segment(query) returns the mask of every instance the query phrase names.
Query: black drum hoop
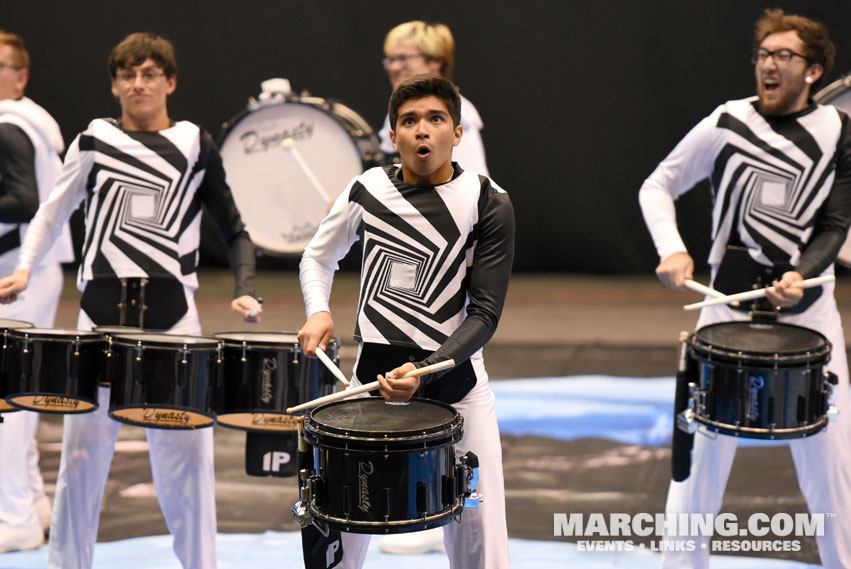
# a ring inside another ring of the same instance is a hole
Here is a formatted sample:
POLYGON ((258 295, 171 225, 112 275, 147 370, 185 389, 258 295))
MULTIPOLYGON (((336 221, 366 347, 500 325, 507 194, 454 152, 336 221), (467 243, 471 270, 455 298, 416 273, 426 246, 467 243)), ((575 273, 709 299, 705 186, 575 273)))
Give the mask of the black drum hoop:
POLYGON ((820 417, 814 424, 800 427, 772 429, 752 427, 738 426, 711 420, 699 414, 695 414, 695 419, 707 426, 708 429, 722 434, 746 438, 787 440, 806 437, 817 433, 827 426, 828 418, 825 416, 820 417))
POLYGON ((242 349, 244 346, 248 351, 255 350, 279 350, 291 348, 295 351, 300 351, 299 342, 297 338, 297 333, 286 332, 266 331, 249 332, 241 331, 233 331, 231 332, 221 332, 213 334, 213 338, 221 342, 224 347, 242 349), (250 335, 265 335, 270 335, 292 336, 293 341, 270 342, 263 340, 254 340, 250 339, 250 335), (229 338, 230 335, 242 335, 247 336, 243 339, 229 338))
POLYGON ((822 345, 815 349, 809 350, 790 351, 786 353, 759 352, 733 349, 715 345, 698 337, 699 333, 706 328, 727 324, 738 324, 745 321, 735 321, 713 324, 703 327, 692 334, 689 340, 689 350, 693 358, 706 363, 721 364, 730 364, 743 369, 764 369, 795 368, 805 364, 821 365, 829 361, 832 348, 831 344, 824 335, 817 331, 806 327, 783 323, 773 324, 783 328, 804 330, 822 339, 822 345))
POLYGON ((213 338, 201 336, 181 335, 174 335, 175 341, 161 340, 157 340, 155 336, 167 336, 166 334, 156 333, 140 333, 136 334, 117 334, 112 336, 112 344, 123 347, 131 348, 152 349, 167 351, 188 352, 204 352, 214 350, 221 347, 221 343, 213 338), (179 340, 184 338, 188 338, 194 340, 204 340, 199 342, 181 343, 179 340))
POLYGON ((311 500, 309 504, 309 510, 314 517, 332 527, 358 533, 364 533, 375 534, 404 533, 411 528, 424 529, 423 524, 436 524, 431 527, 440 527, 460 515, 464 508, 464 499, 459 499, 452 507, 435 514, 428 515, 413 519, 401 520, 371 521, 358 521, 350 519, 337 517, 325 514, 316 509, 315 502, 311 500))
POLYGON ((8 334, 10 337, 17 338, 24 340, 44 340, 54 343, 86 343, 105 342, 105 338, 102 334, 92 331, 70 329, 24 328, 8 329, 8 334))

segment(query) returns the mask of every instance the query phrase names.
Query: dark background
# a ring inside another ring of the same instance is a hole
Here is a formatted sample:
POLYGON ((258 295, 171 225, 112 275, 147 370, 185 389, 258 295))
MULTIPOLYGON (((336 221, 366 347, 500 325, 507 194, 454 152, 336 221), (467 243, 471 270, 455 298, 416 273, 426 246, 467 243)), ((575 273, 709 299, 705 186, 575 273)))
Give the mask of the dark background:
MULTIPOLYGON (((491 176, 511 194, 518 220, 516 270, 603 273, 649 273, 658 261, 637 206, 636 193, 643 180, 691 126, 725 100, 750 96, 754 91, 750 54, 753 23, 764 8, 778 6, 825 22, 838 48, 837 64, 828 83, 851 69, 851 1, 783 1, 767 4, 742 0, 659 1, 603 0, 497 2, 478 0, 416 2, 380 0, 294 2, 223 1, 63 2, 32 0, 2 4, 0 26, 23 36, 34 60, 28 95, 48 109, 60 123, 68 143, 92 118, 119 114, 109 89, 106 62, 110 49, 131 31, 154 31, 174 41, 180 66, 178 90, 168 103, 171 117, 196 121, 218 136, 222 123, 241 111, 266 77, 288 77, 295 90, 343 101, 377 129, 383 119, 390 87, 380 61, 384 35, 394 25, 413 18, 448 23, 456 38, 456 81, 486 122, 483 134, 491 176)), ((679 201, 680 228, 696 260, 706 256, 709 232, 708 193, 705 184, 679 201)))

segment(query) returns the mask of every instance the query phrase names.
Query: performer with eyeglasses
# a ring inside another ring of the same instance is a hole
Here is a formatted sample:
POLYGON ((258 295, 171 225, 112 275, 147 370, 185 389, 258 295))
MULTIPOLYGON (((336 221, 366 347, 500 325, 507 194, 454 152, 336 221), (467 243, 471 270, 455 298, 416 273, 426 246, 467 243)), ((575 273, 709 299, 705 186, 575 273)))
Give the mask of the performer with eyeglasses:
MULTIPOLYGON (((108 61, 112 92, 121 105, 121 119, 95 119, 70 145, 58 180, 48 200, 38 209, 23 243, 17 271, 0 281, 0 301, 11 303, 35 275, 33 270, 54 241, 59 230, 79 203, 85 202, 85 236, 78 282, 83 293, 78 328, 124 324, 121 320, 132 315, 144 328, 185 335, 201 335, 201 326, 193 292, 198 286, 197 266, 202 206, 210 213, 226 246, 236 285, 231 308, 249 322, 258 321, 260 311, 250 314, 258 303, 254 298, 255 252, 228 187, 220 155, 209 133, 191 122, 170 120, 166 101, 177 85, 177 63, 173 45, 162 37, 148 33, 132 33, 114 48, 108 61), (138 310, 120 309, 122 291, 145 289, 144 324, 138 310)), ((50 532, 49 569, 90 569, 104 489, 121 424, 108 417, 110 388, 101 386, 98 396, 100 406, 95 412, 65 417, 63 445, 50 532)), ((168 527, 174 538, 173 548, 183 568, 208 569, 216 567, 216 515, 212 429, 186 430, 147 429, 154 486, 168 527)))
MULTIPOLYGON (((47 198, 59 173, 64 142, 58 125, 46 110, 24 95, 30 76, 30 58, 21 36, 0 30, 0 274, 9 274, 17 265, 22 238, 41 201, 47 198)), ((0 430, 0 552, 37 548, 44 542, 44 532, 50 524, 51 508, 38 465, 39 455, 36 439, 38 414, 29 410, 4 414, 0 430)), ((60 263, 74 260, 70 231, 66 225, 52 250, 32 269, 36 282, 21 301, 11 305, 0 306, 0 318, 30 322, 38 327, 53 327, 64 281, 60 263)))
MULTIPOLYGON (((759 275, 765 287, 773 284, 778 292, 766 295, 778 312, 778 321, 812 328, 826 336, 834 348, 827 369, 838 375, 838 419, 816 435, 791 440, 790 447, 802 493, 812 514, 825 514, 824 535, 816 537, 822 564, 826 569, 851 568, 851 411, 844 335, 831 283, 805 292, 792 286, 805 278, 834 274, 834 261, 851 223, 851 127, 848 116, 836 108, 814 103, 811 98, 833 66, 835 49, 824 25, 802 16, 785 14, 782 10, 767 10, 756 23, 754 59, 757 96, 726 102, 696 125, 658 166, 642 186, 639 197, 643 214, 661 260, 655 272, 667 287, 684 291, 684 280, 691 279, 694 266, 677 229, 674 200, 702 180, 709 179, 713 188, 712 231, 713 241, 709 256, 713 287, 725 293, 747 290, 759 275)), ((671 482, 665 514, 718 514, 737 445, 737 437, 699 431, 695 437, 691 473, 683 482, 671 482)), ((694 551, 666 551, 661 558, 664 568, 707 568, 709 563, 709 536, 688 535, 695 543, 694 551)), ((749 320, 748 309, 717 304, 702 310, 696 327, 727 321, 749 320)))
MULTIPOLYGON (((405 80, 416 75, 425 74, 436 75, 452 81, 455 59, 455 42, 450 30, 445 24, 425 22, 417 20, 402 23, 390 30, 385 39, 383 64, 393 89, 405 80)), ((464 130, 464 136, 461 143, 454 150, 453 159, 465 169, 489 176, 481 133, 483 122, 475 106, 462 95, 462 106, 461 125, 464 130)), ((390 138, 391 125, 387 116, 379 133, 381 149, 390 160, 398 162, 398 154, 394 148, 390 138)))

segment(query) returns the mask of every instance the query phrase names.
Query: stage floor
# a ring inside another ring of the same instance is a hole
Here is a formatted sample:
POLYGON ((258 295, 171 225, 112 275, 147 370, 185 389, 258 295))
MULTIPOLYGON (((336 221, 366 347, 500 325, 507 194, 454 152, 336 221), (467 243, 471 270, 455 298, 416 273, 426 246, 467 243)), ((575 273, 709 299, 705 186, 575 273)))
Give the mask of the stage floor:
MULTIPOLYGON (((553 536, 554 513, 662 513, 670 474, 670 438, 676 339, 680 330, 692 330, 697 314, 682 312, 681 305, 698 300, 697 294, 669 292, 652 278, 521 275, 514 278, 500 326, 484 354, 496 394, 503 445, 509 532, 515 560, 518 567, 562 567, 571 559, 583 567, 652 567, 657 561, 646 551, 635 555, 577 551, 575 538, 553 536), (534 564, 526 564, 530 550, 540 550, 545 558, 534 564)), ((244 473, 244 432, 215 427, 218 519, 222 540, 243 544, 254 540, 289 543, 296 528, 288 508, 297 500, 295 479, 251 478, 244 473)), ((99 541, 119 541, 132 548, 119 555, 147 551, 148 543, 134 538, 168 533, 154 497, 143 429, 124 426, 103 501, 99 541)), ((743 518, 754 512, 806 512, 787 447, 780 445, 749 445, 740 445, 722 509, 743 518)), ((297 330, 304 318, 295 273, 260 273, 257 292, 265 298, 263 324, 250 329, 297 330)), ((205 334, 250 328, 229 311, 230 279, 226 272, 203 272, 197 299, 205 334)), ((357 295, 355 276, 343 273, 336 280, 332 306, 341 340, 344 372, 350 372, 354 354, 351 338, 357 295)), ((39 434, 42 468, 49 494, 54 490, 61 445, 61 419, 45 415, 39 434)), ((78 296, 70 275, 56 325, 75 327, 78 296)), ((819 562, 813 538, 803 538, 799 552, 760 555, 797 562, 787 567, 819 562)), ((24 563, 37 552, 0 555, 0 567, 36 567, 24 563)), ((851 286, 838 285, 837 295, 844 317, 851 306, 851 286)), ((111 551, 105 543, 97 549, 96 562, 106 562, 111 551)), ((221 567, 236 565, 238 554, 229 560, 222 546, 221 567)), ((283 567, 276 548, 267 554, 276 567, 283 567)), ((717 564, 712 567, 757 567, 739 559, 739 565, 717 564)), ((159 567, 177 566, 166 558, 159 567)))

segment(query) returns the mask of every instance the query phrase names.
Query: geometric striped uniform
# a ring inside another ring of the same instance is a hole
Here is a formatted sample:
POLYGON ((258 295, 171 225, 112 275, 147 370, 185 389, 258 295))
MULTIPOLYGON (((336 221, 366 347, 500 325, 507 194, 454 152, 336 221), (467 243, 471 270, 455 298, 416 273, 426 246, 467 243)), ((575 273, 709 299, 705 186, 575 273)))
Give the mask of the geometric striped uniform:
MULTIPOLYGON (((190 290, 198 288, 197 265, 201 204, 214 199, 207 187, 214 176, 204 176, 211 153, 217 158, 211 136, 194 124, 183 120, 164 130, 153 132, 131 132, 123 130, 113 119, 94 119, 69 147, 61 177, 49 201, 43 205, 35 219, 44 216, 49 220, 66 219, 84 198, 85 202, 86 233, 78 281, 80 285, 95 278, 174 277, 190 290)), ((42 233, 37 240, 25 244, 20 265, 25 268, 41 255, 39 251, 50 238, 50 233, 39 224, 42 233)), ((209 160, 209 166, 214 167, 216 160, 209 160)))
MULTIPOLYGON (((711 265, 720 264, 732 232, 748 249, 753 260, 768 266, 787 264, 798 266, 802 253, 820 224, 830 220, 818 219, 823 206, 832 207, 828 199, 833 187, 839 153, 847 152, 848 134, 848 117, 833 107, 811 104, 803 111, 780 117, 765 117, 759 112, 756 97, 724 103, 694 127, 645 181, 640 199, 661 260, 676 251, 685 251, 669 209, 658 204, 659 192, 667 193, 674 200, 703 179, 709 179, 713 190, 712 245, 708 260, 711 265)), ((800 268, 805 272, 821 273, 833 258, 800 268)))

